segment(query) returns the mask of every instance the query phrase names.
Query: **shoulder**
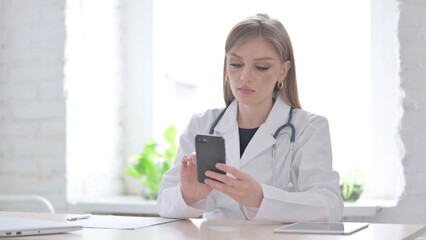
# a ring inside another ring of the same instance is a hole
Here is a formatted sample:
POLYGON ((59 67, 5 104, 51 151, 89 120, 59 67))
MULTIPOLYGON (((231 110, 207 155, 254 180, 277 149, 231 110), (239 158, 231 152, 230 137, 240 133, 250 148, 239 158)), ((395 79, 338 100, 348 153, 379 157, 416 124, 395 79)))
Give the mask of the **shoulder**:
MULTIPOLYGON (((197 134, 208 134, 212 124, 217 117, 220 113, 222 109, 218 108, 216 109, 209 109, 205 111, 193 114, 185 130, 180 137, 179 145, 180 145, 178 154, 180 152, 184 154, 187 154, 195 151, 194 139, 197 134)), ((182 156, 178 157, 179 158, 182 156)))
POLYGON ((193 114, 191 120, 201 120, 214 118, 218 117, 220 113, 221 113, 224 108, 216 108, 212 109, 208 109, 204 111, 196 113, 193 114))
POLYGON ((209 109, 202 112, 200 112, 193 114, 190 121, 188 125, 188 128, 193 131, 197 131, 198 133, 202 132, 204 133, 208 133, 209 129, 210 129, 211 125, 216 119, 224 109, 225 108, 216 108, 212 109, 209 109))
POLYGON ((321 115, 316 114, 302 109, 293 109, 293 113, 295 121, 297 119, 303 122, 307 123, 315 121, 327 121, 327 118, 321 115))
POLYGON ((298 129, 299 134, 302 133, 308 128, 313 130, 318 129, 324 129, 324 128, 328 130, 328 121, 326 117, 319 115, 313 113, 302 109, 294 109, 293 112, 293 125, 294 123, 296 129, 298 129))

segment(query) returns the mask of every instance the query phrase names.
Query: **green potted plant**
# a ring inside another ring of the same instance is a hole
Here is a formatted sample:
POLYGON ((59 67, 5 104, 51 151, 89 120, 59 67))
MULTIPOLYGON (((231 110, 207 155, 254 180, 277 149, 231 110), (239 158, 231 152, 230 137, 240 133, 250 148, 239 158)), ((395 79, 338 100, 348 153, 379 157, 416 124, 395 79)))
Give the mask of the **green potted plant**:
POLYGON ((136 178, 142 178, 142 182, 141 184, 144 188, 144 195, 146 199, 152 200, 157 198, 160 183, 163 175, 173 164, 178 148, 175 142, 176 132, 176 126, 171 126, 164 131, 164 138, 168 144, 168 147, 162 149, 157 142, 152 139, 146 142, 142 153, 131 156, 128 160, 131 166, 126 169, 126 173, 130 176, 136 178))
POLYGON ((340 186, 341 193, 344 201, 351 202, 357 201, 361 196, 364 190, 365 182, 365 176, 364 174, 361 170, 354 168, 350 170, 342 177, 342 183, 340 186))

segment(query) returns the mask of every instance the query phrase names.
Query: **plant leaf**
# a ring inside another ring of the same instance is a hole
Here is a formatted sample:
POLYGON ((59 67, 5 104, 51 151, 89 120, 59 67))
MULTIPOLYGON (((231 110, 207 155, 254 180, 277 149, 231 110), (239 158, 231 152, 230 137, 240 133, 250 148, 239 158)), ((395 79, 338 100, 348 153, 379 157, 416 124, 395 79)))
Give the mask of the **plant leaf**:
POLYGON ((130 176, 135 178, 139 178, 143 175, 133 167, 128 167, 130 168, 126 168, 126 173, 130 176))
POLYGON ((155 169, 155 165, 152 158, 149 157, 151 156, 145 156, 144 161, 140 163, 143 167, 145 171, 143 172, 148 173, 150 171, 154 171, 155 169))
POLYGON ((174 159, 174 158, 176 154, 174 150, 175 149, 167 148, 169 149, 165 149, 165 153, 164 155, 165 159, 169 162, 174 159))
POLYGON ((139 161, 140 158, 143 158, 143 154, 135 154, 128 158, 128 162, 131 163, 135 163, 133 162, 139 161))
POLYGON ((161 169, 161 175, 163 175, 166 171, 170 169, 170 164, 167 162, 163 162, 161 169))
POLYGON ((164 133, 164 138, 170 145, 168 148, 164 149, 164 154, 160 153, 158 149, 158 144, 152 139, 146 142, 143 153, 131 156, 128 161, 135 164, 133 166, 126 169, 126 173, 131 176, 138 178, 142 178, 141 185, 144 187, 149 189, 151 193, 146 195, 147 199, 152 199, 156 198, 159 190, 159 186, 162 179, 163 174, 172 166, 176 156, 178 148, 175 142, 176 132, 176 128, 174 125, 166 129, 164 133))
POLYGON ((165 130, 164 137, 167 142, 171 145, 175 145, 176 128, 173 124, 172 126, 171 126, 165 130))
POLYGON ((156 149, 158 144, 152 139, 151 139, 145 144, 144 149, 144 154, 147 155, 154 154, 156 153, 156 149))

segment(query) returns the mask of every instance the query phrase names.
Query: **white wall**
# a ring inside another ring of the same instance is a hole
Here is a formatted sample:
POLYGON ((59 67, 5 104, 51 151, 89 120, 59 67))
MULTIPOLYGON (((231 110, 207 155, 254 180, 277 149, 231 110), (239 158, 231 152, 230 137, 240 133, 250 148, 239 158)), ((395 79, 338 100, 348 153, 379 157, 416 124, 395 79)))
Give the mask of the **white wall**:
MULTIPOLYGON (((384 73, 388 81, 393 81, 393 76, 389 76, 388 73, 395 71, 395 67, 399 69, 398 76, 400 89, 397 91, 402 91, 404 97, 402 101, 403 115, 398 130, 405 152, 402 158, 402 165, 404 170, 405 182, 405 187, 397 206, 383 209, 376 217, 370 218, 352 218, 347 220, 356 221, 383 222, 404 223, 426 223, 426 147, 426 131, 424 124, 426 117, 426 1, 422 0, 400 0, 396 2, 385 0, 375 0, 387 6, 384 15, 387 20, 391 19, 388 14, 396 14, 395 23, 389 22, 387 27, 395 25, 395 30, 392 36, 387 33, 381 44, 386 45, 396 36, 400 46, 397 52, 399 66, 392 66, 388 58, 389 56, 393 56, 392 49, 388 48, 383 52, 382 60, 387 67, 387 72, 384 73), (389 4, 395 4, 395 7, 389 7, 389 4)), ((382 104, 393 104, 391 102, 382 104)))
POLYGON ((398 17, 396 0, 372 0, 371 5, 371 68, 372 90, 373 140, 374 157, 377 162, 375 165, 371 164, 373 171, 370 181, 374 182, 374 191, 366 192, 369 197, 374 198, 381 198, 394 199, 400 196, 405 186, 405 182, 401 160, 405 150, 398 132, 398 128, 403 112, 401 101, 403 94, 400 88, 399 69, 400 71, 399 50, 399 42, 396 34, 398 17), (392 191, 395 195, 389 195, 392 191))
POLYGON ((37 194, 42 195, 49 199, 57 210, 66 209, 65 142, 65 118, 66 110, 63 86, 64 51, 65 41, 64 14, 65 0, 18 0, 0 0, 0 194, 37 194))
MULTIPOLYGON (((21 193, 38 193, 50 199, 58 211, 66 208, 65 145, 65 98, 63 90, 63 79, 65 31, 64 12, 66 0, 0 0, 0 193, 14 194, 21 193)), ((422 0, 400 0, 396 5, 394 1, 381 0, 390 4, 395 4, 393 10, 385 14, 395 14, 395 31, 390 33, 390 37, 397 37, 400 49, 393 49, 399 56, 398 64, 400 85, 405 95, 402 105, 404 112, 399 127, 399 133, 406 152, 402 160, 404 171, 406 186, 398 206, 382 210, 375 218, 351 219, 378 222, 391 222, 426 223, 426 161, 425 157, 426 131, 423 127, 426 117, 426 2, 422 0)))
POLYGON ((378 217, 376 221, 410 222, 417 223, 421 222, 426 224, 426 147, 426 130, 424 126, 426 115, 426 1, 422 0, 399 0, 399 5, 398 38, 400 47, 399 51, 400 61, 400 71, 399 73, 401 88, 405 95, 402 105, 404 112, 400 125, 399 132, 403 143, 405 147, 405 155, 402 160, 406 182, 406 186, 400 202, 396 208, 384 210, 378 217))

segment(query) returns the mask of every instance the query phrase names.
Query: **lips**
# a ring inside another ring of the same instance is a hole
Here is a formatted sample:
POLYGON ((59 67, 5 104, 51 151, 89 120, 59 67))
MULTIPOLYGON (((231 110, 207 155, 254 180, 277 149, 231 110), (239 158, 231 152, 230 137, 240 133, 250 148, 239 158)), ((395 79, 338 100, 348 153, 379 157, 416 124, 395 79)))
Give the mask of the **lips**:
POLYGON ((250 88, 246 86, 244 86, 237 89, 244 95, 249 95, 254 93, 255 91, 250 88))

